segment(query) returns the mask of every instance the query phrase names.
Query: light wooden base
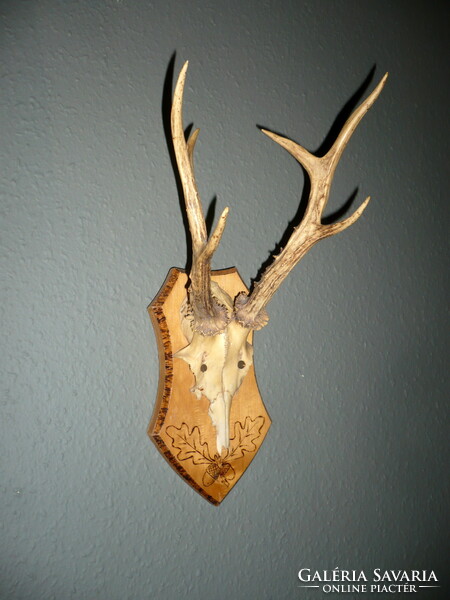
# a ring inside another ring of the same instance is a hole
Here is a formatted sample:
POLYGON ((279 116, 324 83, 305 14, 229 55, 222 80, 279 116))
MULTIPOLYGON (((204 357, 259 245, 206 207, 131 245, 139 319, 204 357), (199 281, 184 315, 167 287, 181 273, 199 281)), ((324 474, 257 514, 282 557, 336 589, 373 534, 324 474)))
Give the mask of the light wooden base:
MULTIPOLYGON (((186 296, 187 274, 179 269, 172 267, 162 288, 148 308, 157 340, 160 363, 160 378, 156 404, 148 430, 148 434, 159 450, 175 470, 184 478, 186 482, 212 504, 218 505, 234 486, 247 468, 261 445, 271 424, 270 418, 265 408, 257 386, 253 364, 232 400, 230 420, 230 448, 218 456, 216 446, 216 432, 208 415, 209 401, 203 396, 198 400, 190 390, 194 383, 194 377, 186 362, 172 356, 188 343, 180 329, 180 306, 186 296)), ((217 282, 232 298, 246 287, 235 268, 212 272, 212 280, 217 282)))

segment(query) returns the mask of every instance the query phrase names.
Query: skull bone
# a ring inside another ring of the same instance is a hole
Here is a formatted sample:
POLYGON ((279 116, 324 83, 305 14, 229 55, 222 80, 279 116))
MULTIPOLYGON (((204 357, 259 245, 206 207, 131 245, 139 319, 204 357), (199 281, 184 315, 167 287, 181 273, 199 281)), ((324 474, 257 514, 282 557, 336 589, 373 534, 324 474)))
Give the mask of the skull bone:
MULTIPOLYGON (((220 456, 223 450, 228 450, 230 443, 230 415, 232 400, 253 362, 253 347, 247 340, 251 330, 244 327, 235 320, 231 320, 223 331, 215 335, 206 336, 194 330, 192 312, 187 297, 180 308, 181 328, 188 344, 173 356, 182 359, 188 364, 196 382, 190 391, 195 394, 199 400, 202 395, 207 398, 210 404, 208 413, 215 428, 217 452, 220 456)), ((233 308, 233 302, 230 296, 215 282, 211 282, 211 289, 215 298, 226 307, 231 315, 233 308)))

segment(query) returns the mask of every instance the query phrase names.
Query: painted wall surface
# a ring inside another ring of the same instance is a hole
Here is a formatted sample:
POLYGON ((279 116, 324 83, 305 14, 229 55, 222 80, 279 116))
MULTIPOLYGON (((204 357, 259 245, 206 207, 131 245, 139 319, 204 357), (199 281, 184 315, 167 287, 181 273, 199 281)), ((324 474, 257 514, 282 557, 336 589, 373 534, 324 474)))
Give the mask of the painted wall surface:
POLYGON ((323 597, 322 590, 299 588, 299 568, 364 570, 369 576, 374 568, 435 570, 441 588, 420 589, 414 598, 448 597, 449 440, 448 311, 448 5, 444 2, 391 1, 157 0, 15 1, 1 2, 1 90, 2 332, 0 597, 5 600, 312 599, 323 597), (184 483, 158 453, 146 435, 158 384, 157 349, 146 308, 158 291, 170 267, 186 265, 186 232, 166 134, 173 75, 185 59, 190 59, 184 121, 202 127, 196 157, 197 181, 206 210, 215 197, 215 217, 228 204, 231 208, 227 229, 214 261, 214 269, 236 265, 247 282, 254 277, 297 213, 304 183, 302 171, 288 154, 260 133, 259 125, 291 137, 313 151, 326 149, 342 120, 388 69, 391 75, 380 99, 359 126, 339 165, 326 215, 349 214, 369 193, 373 198, 361 220, 345 233, 319 243, 294 271, 270 304, 271 323, 255 336, 255 363, 260 389, 274 425, 246 475, 219 508, 211 506, 184 483), (356 188, 358 194, 351 207, 345 204, 356 188))

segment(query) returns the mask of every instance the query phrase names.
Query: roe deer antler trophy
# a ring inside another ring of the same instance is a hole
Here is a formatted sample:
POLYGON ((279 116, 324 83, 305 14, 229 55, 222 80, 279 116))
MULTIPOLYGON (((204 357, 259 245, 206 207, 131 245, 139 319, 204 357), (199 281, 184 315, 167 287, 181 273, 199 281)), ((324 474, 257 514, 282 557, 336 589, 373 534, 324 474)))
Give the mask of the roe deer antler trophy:
POLYGON ((224 232, 228 211, 225 207, 212 234, 208 237, 194 175, 193 156, 198 128, 186 142, 182 123, 182 99, 188 63, 186 61, 179 75, 174 94, 171 115, 172 139, 184 197, 192 243, 192 264, 189 275, 177 268, 171 269, 163 286, 148 308, 158 341, 161 371, 157 402, 148 433, 167 460, 192 487, 213 504, 219 504, 247 468, 263 441, 271 422, 258 391, 253 366, 252 334, 268 322, 266 307, 279 286, 298 262, 316 242, 346 229, 360 217, 369 202, 369 198, 350 216, 341 222, 324 225, 321 220, 329 195, 331 182, 340 157, 357 125, 379 96, 387 77, 387 73, 371 94, 351 115, 329 151, 322 157, 315 156, 297 143, 266 130, 262 131, 284 148, 304 167, 310 179, 310 194, 302 221, 294 230, 284 249, 277 255, 250 292, 245 287, 236 269, 211 271, 210 262, 224 232))

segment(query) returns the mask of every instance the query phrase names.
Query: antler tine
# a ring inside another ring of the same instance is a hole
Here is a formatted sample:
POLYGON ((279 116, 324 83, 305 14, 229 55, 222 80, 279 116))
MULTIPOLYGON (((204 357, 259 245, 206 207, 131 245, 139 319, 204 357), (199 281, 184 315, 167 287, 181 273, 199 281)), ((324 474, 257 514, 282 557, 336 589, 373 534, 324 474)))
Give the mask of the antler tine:
POLYGON ((304 216, 299 226, 295 229, 286 246, 264 272, 260 281, 256 283, 249 297, 242 293, 235 299, 235 317, 243 326, 258 329, 264 326, 268 320, 265 307, 288 274, 311 247, 321 239, 334 235, 350 226, 359 218, 369 202, 369 196, 350 217, 338 223, 327 225, 322 224, 321 220, 323 211, 328 201, 331 183, 338 162, 352 134, 363 117, 368 111, 378 97, 385 84, 388 75, 387 73, 369 96, 353 113, 346 122, 330 150, 322 157, 316 157, 301 146, 286 138, 265 130, 263 132, 284 148, 302 164, 310 177, 311 185, 310 194, 304 216))
POLYGON ((188 65, 186 61, 179 75, 174 94, 171 115, 171 125, 173 144, 185 201, 187 215, 192 241, 192 264, 190 274, 189 297, 194 316, 194 329, 204 335, 215 335, 225 328, 230 319, 227 309, 214 298, 211 291, 211 276, 210 263, 213 253, 217 248, 224 230, 228 213, 228 208, 224 209, 215 230, 208 242, 207 232, 200 199, 195 181, 193 158, 194 149, 199 130, 195 130, 187 142, 184 135, 182 115, 182 106, 184 87, 188 65))
POLYGON ((188 61, 186 61, 179 75, 176 86, 173 99, 171 115, 171 123, 172 137, 177 163, 179 174, 183 189, 187 214, 194 252, 201 250, 207 239, 206 227, 204 219, 200 200, 195 180, 193 165, 193 157, 194 147, 200 130, 195 130, 186 144, 183 126, 182 111, 182 105, 184 88, 188 61))

